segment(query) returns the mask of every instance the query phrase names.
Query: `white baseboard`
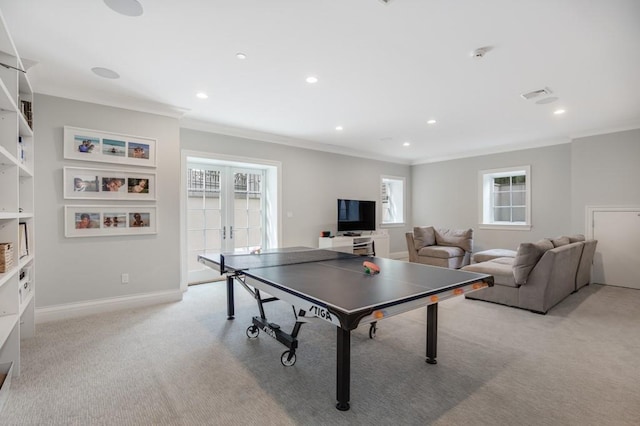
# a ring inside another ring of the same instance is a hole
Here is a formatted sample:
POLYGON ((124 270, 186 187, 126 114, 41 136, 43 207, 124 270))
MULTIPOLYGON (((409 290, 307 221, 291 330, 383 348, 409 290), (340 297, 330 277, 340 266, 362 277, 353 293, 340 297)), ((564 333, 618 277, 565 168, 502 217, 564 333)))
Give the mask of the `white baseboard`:
POLYGON ((174 290, 132 295, 79 302, 45 307, 35 309, 35 317, 36 323, 43 323, 57 320, 74 318, 99 313, 110 312, 129 308, 133 308, 158 304, 172 302, 181 301, 183 297, 183 292, 179 289, 174 290))

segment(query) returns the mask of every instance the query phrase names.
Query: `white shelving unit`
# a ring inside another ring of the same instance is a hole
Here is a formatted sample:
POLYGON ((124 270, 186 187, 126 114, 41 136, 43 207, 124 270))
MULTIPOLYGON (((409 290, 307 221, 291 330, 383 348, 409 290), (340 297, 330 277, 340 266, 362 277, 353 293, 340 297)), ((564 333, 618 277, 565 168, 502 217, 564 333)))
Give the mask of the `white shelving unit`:
POLYGON ((389 236, 384 234, 371 234, 373 235, 351 236, 319 237, 319 248, 329 249, 351 253, 366 255, 372 255, 375 248, 375 253, 376 257, 389 257, 389 236))
MULTIPOLYGON (((13 250, 12 263, 4 272, 0 272, 0 369, 12 366, 13 377, 20 374, 20 340, 35 335, 35 305, 34 196, 34 137, 31 120, 31 107, 33 103, 33 92, 26 74, 21 71, 24 67, 9 33, 4 18, 0 12, 0 243, 11 243, 13 250), (21 224, 26 224, 26 239, 22 237, 21 224)), ((0 393, 6 393, 10 380, 6 380, 5 385, 0 388, 0 393)))

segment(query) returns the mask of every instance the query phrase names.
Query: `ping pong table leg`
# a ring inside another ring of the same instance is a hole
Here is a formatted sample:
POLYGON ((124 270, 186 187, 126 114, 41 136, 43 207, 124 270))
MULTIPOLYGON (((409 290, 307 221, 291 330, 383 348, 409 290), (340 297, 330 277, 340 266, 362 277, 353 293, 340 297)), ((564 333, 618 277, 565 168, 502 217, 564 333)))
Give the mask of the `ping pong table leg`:
POLYGON ((227 275, 227 310, 228 320, 234 319, 234 277, 230 275, 227 275))
POLYGON ((427 306, 427 313, 426 358, 426 362, 430 364, 437 364, 436 356, 437 354, 437 327, 438 307, 438 303, 434 303, 427 306))
POLYGON ((336 349, 337 357, 337 384, 336 388, 337 400, 336 408, 341 411, 345 411, 349 410, 350 388, 350 331, 346 330, 341 327, 337 327, 337 345, 336 349))

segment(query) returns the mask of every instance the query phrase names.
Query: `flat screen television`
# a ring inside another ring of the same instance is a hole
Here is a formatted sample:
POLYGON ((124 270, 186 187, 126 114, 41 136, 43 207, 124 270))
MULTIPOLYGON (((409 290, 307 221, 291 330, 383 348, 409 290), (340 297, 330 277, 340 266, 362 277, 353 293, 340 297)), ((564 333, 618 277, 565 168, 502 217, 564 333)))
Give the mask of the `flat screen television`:
POLYGON ((337 228, 338 232, 368 231, 372 231, 376 229, 376 202, 372 201, 337 199, 337 212, 338 224, 337 228))

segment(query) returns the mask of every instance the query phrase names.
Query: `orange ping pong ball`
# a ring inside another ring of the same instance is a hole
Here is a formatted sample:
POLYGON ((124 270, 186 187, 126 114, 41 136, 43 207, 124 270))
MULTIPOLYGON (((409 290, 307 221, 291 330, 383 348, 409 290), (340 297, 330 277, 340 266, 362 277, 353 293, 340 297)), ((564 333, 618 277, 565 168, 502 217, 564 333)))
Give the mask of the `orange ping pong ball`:
POLYGON ((373 317, 378 320, 383 318, 384 316, 384 312, 379 310, 377 310, 373 312, 373 317))

